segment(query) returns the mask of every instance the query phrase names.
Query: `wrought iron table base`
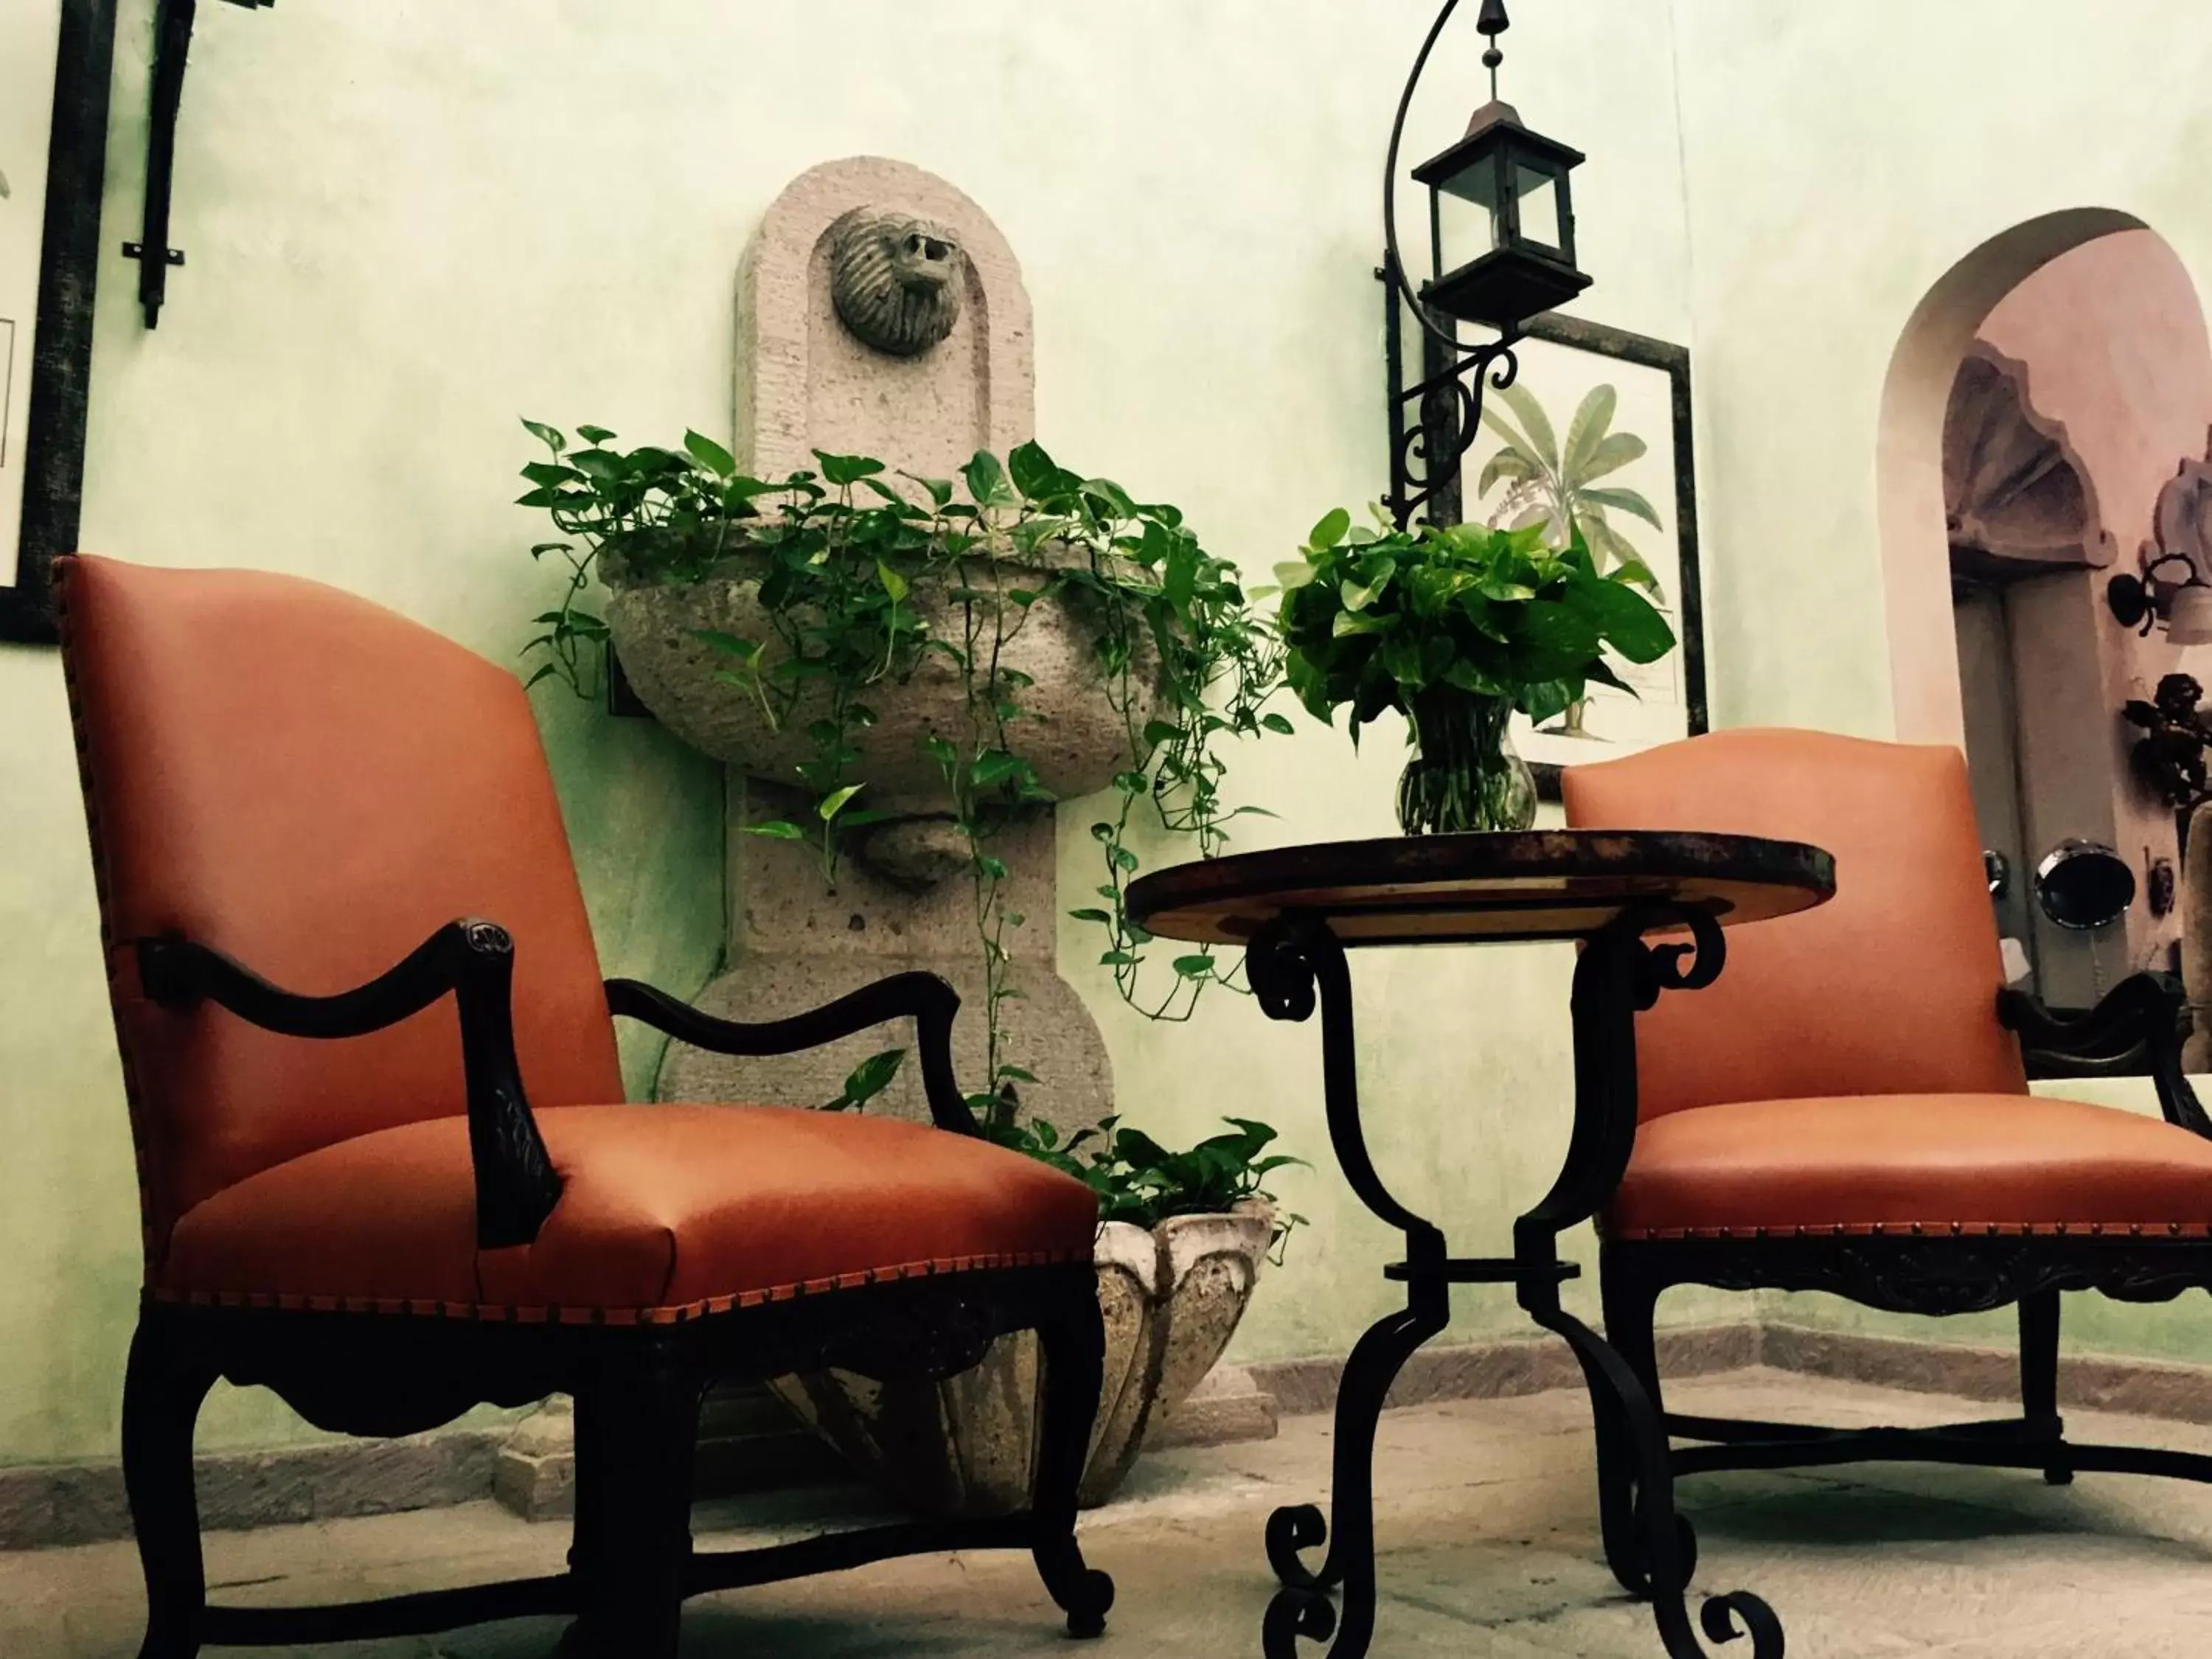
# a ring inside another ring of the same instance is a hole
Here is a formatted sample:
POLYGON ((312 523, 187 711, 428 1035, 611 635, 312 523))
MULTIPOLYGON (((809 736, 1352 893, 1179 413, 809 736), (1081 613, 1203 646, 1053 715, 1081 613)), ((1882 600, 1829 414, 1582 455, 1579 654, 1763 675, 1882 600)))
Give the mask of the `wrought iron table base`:
MULTIPOLYGON (((1247 955, 1251 981, 1269 1018, 1301 1022, 1321 1010, 1326 1117, 1340 1168, 1366 1208, 1406 1235, 1407 1258, 1385 1272, 1407 1286, 1407 1307, 1379 1321, 1361 1337, 1346 1364, 1336 1404, 1331 1515, 1307 1504, 1277 1510, 1267 1527, 1267 1559, 1282 1583, 1262 1626, 1266 1659, 1294 1659, 1298 1638, 1330 1643, 1327 1659, 1363 1659, 1373 1636, 1376 1605, 1372 1462, 1378 1419, 1391 1385, 1407 1358, 1448 1324, 1449 1286, 1456 1283, 1514 1283, 1521 1308, 1571 1346, 1594 1402, 1602 1541, 1610 1569, 1626 1589, 1651 1602, 1661 1639, 1670 1659, 1706 1659, 1685 1598, 1696 1557, 1694 1534, 1673 1505, 1674 1459, 1653 1395, 1622 1354, 1559 1305, 1559 1285, 1580 1269, 1557 1258, 1557 1234, 1593 1216, 1615 1189, 1628 1164, 1637 1121, 1634 1018, 1666 989, 1698 989, 1717 976, 1725 954, 1720 927, 1705 910, 1656 902, 1632 906, 1589 939, 1577 963, 1572 993, 1576 1101, 1571 1144, 1549 1194, 1514 1224, 1514 1255, 1503 1258, 1451 1258, 1440 1230, 1407 1208, 1384 1187, 1369 1155, 1359 1121, 1350 977, 1344 947, 1322 913, 1287 911, 1260 929, 1247 955), (1660 926, 1688 929, 1689 944, 1647 945, 1644 934, 1660 926), (1321 1565, 1309 1567, 1303 1554, 1326 1544, 1321 1565)), ((1781 1659, 1784 1633, 1774 1613, 1755 1595, 1740 1590, 1707 1597, 1698 1614, 1705 1638, 1721 1644, 1748 1633, 1750 1659, 1781 1659)))

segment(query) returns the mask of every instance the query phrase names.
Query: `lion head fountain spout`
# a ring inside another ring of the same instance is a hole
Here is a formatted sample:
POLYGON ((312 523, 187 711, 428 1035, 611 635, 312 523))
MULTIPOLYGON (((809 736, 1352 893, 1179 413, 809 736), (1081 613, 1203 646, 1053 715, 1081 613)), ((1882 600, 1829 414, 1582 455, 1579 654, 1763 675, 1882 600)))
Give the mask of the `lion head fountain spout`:
POLYGON ((860 208, 845 214, 832 225, 830 234, 830 295, 836 313, 852 332, 866 343, 895 357, 916 357, 944 340, 957 324, 962 307, 965 258, 957 238, 944 226, 903 213, 860 208))

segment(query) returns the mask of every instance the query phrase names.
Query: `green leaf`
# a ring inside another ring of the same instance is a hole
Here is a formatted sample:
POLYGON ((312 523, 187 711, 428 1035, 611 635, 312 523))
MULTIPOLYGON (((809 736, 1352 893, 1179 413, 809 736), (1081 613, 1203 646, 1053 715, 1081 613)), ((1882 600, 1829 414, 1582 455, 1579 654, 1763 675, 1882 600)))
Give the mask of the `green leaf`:
POLYGON ((866 784, 854 784, 840 788, 825 797, 817 805, 817 814, 825 823, 834 819, 841 810, 864 787, 866 784))
POLYGON ((1216 964, 1211 955, 1200 954, 1176 957, 1171 965, 1180 978, 1202 978, 1212 975, 1216 964))
POLYGON ((1495 395, 1510 410, 1527 434, 1526 447, 1542 470, 1557 475, 1559 471, 1559 455, 1553 428, 1540 401, 1525 386, 1515 386, 1495 389, 1495 395))
POLYGON ((1607 383, 1592 387, 1583 398, 1570 422, 1559 471, 1571 489, 1584 479, 1584 470, 1609 428, 1618 404, 1618 391, 1607 383))
POLYGON ((1350 527, 1351 520, 1349 512, 1339 507, 1331 510, 1315 525, 1309 537, 1307 545, 1311 550, 1318 552, 1333 549, 1342 541, 1350 527))
POLYGON ((1559 715, 1580 696, 1579 683, 1563 680, 1548 680, 1535 683, 1523 688, 1516 705, 1534 723, 1540 725, 1559 715))
POLYGON ((1659 590, 1656 575, 1639 556, 1624 559, 1612 572, 1607 573, 1609 580, 1634 583, 1655 593, 1659 590))
POLYGON ((1077 909, 1067 913, 1072 919, 1103 925, 1112 925, 1113 916, 1106 911, 1094 907, 1077 909))
POLYGON ((736 473, 736 463, 731 453, 717 442, 693 430, 687 430, 684 438, 685 448, 694 459, 718 477, 728 479, 736 473))
POLYGON ((807 833, 798 825, 787 821, 777 820, 742 826, 743 833, 769 838, 802 842, 807 838, 807 833))
POLYGON ((1003 467, 996 457, 987 451, 979 450, 962 470, 971 498, 980 506, 1012 506, 1016 499, 1007 483, 1003 467))
POLYGON ((1647 453, 1647 446, 1642 438, 1628 433, 1615 433, 1607 436, 1595 447, 1577 482, 1578 489, 1643 457, 1647 453))
POLYGON ((860 1108, 882 1091, 895 1079, 905 1055, 903 1048, 882 1051, 866 1059, 848 1075, 838 1097, 824 1104, 822 1109, 835 1111, 860 1108))
POLYGON ((1589 489, 1578 491, 1577 502, 1607 509, 1623 511, 1644 520, 1656 529, 1664 528, 1657 512, 1643 495, 1632 489, 1615 487, 1589 489))
POLYGON ((1656 662, 1675 646, 1675 635, 1663 616, 1632 586, 1620 581, 1591 577, 1577 579, 1572 591, 1590 613, 1607 641, 1633 664, 1656 662))
POLYGON ((1188 614, 1194 593, 1202 551, 1195 541, 1186 536, 1179 538, 1168 555, 1163 580, 1163 592, 1168 604, 1179 614, 1188 614))
POLYGON ((1379 634, 1388 631, 1396 620, 1395 617, 1373 617, 1347 611, 1336 612, 1331 626, 1331 637, 1342 638, 1348 635, 1379 634))
POLYGON ((1261 722, 1267 730, 1284 735, 1292 735, 1296 730, 1290 720, 1279 713, 1269 712, 1261 717, 1261 722))
POLYGON ((908 472, 902 472, 901 476, 921 484, 930 497, 933 506, 941 509, 951 501, 953 492, 953 485, 946 480, 921 477, 908 472))
POLYGON ((908 582, 905 577, 879 560, 877 564, 877 570, 881 585, 894 604, 903 601, 908 596, 910 590, 908 582))
POLYGON ((1051 492, 1065 476, 1047 452, 1032 440, 1016 447, 1008 454, 1007 465, 1013 487, 1024 497, 1032 500, 1051 492))
POLYGON ((832 486, 847 487, 884 471, 884 463, 872 458, 831 454, 817 449, 813 453, 821 468, 823 478, 832 486))
POLYGON ((1287 592, 1301 588, 1313 582, 1319 574, 1311 563, 1303 561, 1278 563, 1273 568, 1278 584, 1287 592))
POLYGON ((592 424, 580 424, 577 429, 578 434, 587 442, 595 445, 603 445, 617 436, 616 433, 607 428, 592 424))
POLYGON ((1528 478, 1537 471, 1536 465, 1521 450, 1510 444, 1500 448, 1484 466, 1480 474, 1475 493, 1478 499, 1486 495, 1498 482, 1517 483, 1528 478))
POLYGON ((1632 686, 1624 680, 1601 658, 1586 665, 1584 679, 1618 690, 1640 699, 1640 696, 1632 686))
POLYGON ((738 659, 742 662, 750 663, 758 655, 762 648, 761 642, 744 640, 722 630, 707 629, 695 629, 693 635, 716 651, 738 659))
POLYGON ((549 425, 523 417, 521 423, 532 434, 547 445, 548 448, 557 454, 566 449, 567 442, 563 434, 549 425))

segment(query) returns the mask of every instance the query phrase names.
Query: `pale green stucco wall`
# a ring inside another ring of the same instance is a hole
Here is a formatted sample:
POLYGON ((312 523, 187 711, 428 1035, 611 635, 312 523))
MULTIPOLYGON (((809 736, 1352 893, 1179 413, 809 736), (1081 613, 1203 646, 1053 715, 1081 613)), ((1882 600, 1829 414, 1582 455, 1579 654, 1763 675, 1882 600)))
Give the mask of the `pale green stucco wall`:
MULTIPOLYGON (((1093 7, 884 0, 607 8, 486 0, 465 7, 291 0, 273 14, 203 14, 180 137, 176 241, 190 251, 157 334, 141 331, 126 261, 103 266, 84 544, 133 559, 275 565, 339 581, 503 656, 525 606, 553 590, 520 555, 535 527, 509 507, 523 412, 655 435, 726 418, 733 267, 760 212, 788 178, 822 159, 884 153, 943 173, 991 211, 1020 256, 1036 307, 1039 434, 1066 459, 1183 505, 1214 547, 1264 572, 1328 506, 1370 498, 1383 476, 1376 201, 1389 109, 1430 8, 1401 0, 1352 14, 1334 0, 1139 0, 1093 7)), ((1518 9, 1505 85, 1528 118, 1591 153, 1576 187, 1589 316, 1695 346, 1711 664, 1719 716, 1887 732, 1889 702, 1874 509, 1874 421, 1888 351, 1920 293, 1985 234, 2047 209, 2101 202, 2140 213, 2200 275, 2212 269, 2212 207, 2185 188, 2208 34, 2180 6, 2130 8, 2168 27, 2040 1, 1812 9, 1740 0, 1593 0, 1518 9), (2098 144, 2053 141, 2094 120, 2098 144)), ((105 1012, 66 724, 51 654, 0 650, 0 1461, 108 1455, 137 1264, 129 1151, 105 1012)), ((1378 1154, 1387 1174, 1473 1254, 1503 1250, 1508 1217, 1542 1189, 1565 1139, 1567 956, 1534 948, 1369 959, 1359 977, 1378 1154)), ((1314 1219, 1239 1338, 1245 1358, 1336 1350, 1391 1299, 1376 1276, 1394 1241, 1327 1174, 1312 1032, 1221 1001, 1188 1029, 1151 1029, 1120 1011, 1072 929, 1061 956, 1105 1025, 1123 1103, 1164 1139, 1199 1134, 1224 1110, 1270 1117, 1324 1170, 1285 1177, 1285 1197, 1314 1219)), ((541 704, 608 968, 696 985, 719 939, 716 775, 643 723, 612 723, 547 696, 541 704)), ((1386 832, 1395 744, 1379 732, 1363 757, 1320 732, 1255 749, 1235 787, 1281 813, 1242 845, 1386 832)), ((132 234, 140 198, 149 0, 124 6, 104 246, 132 234)), ((1447 42, 1407 142, 1409 156, 1442 147, 1479 99, 1478 40, 1465 28, 1447 42)), ((261 1443, 297 1432, 271 1404, 234 1398, 209 1419, 205 1443, 261 1443)), ((1062 837, 1064 885, 1093 883, 1079 805, 1062 837)), ((1464 1333, 1519 1328, 1502 1297, 1468 1300, 1464 1333)), ((1696 1317, 1728 1304, 1690 1297, 1669 1316, 1696 1317)))

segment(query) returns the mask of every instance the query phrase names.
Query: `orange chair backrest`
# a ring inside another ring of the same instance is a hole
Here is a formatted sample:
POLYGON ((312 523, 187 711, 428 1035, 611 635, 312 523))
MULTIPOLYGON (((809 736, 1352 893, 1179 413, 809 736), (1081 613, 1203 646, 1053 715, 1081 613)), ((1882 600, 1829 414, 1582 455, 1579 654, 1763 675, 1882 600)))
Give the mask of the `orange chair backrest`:
POLYGON ((149 1261, 158 1261, 175 1218, 212 1194, 290 1158, 367 1132, 465 1112, 457 1017, 450 997, 387 1031, 324 1042, 266 1034, 211 1005, 178 1012, 146 1000, 139 988, 134 942, 172 930, 222 951, 288 991, 331 994, 374 979, 452 919, 475 915, 502 925, 515 939, 514 1025, 525 1087, 536 1104, 619 1102, 622 1083, 598 963, 557 802, 530 708, 516 677, 428 629, 340 590, 282 574, 240 570, 154 568, 88 556, 60 562, 62 633, 102 915, 104 948, 134 1127, 149 1261))
POLYGON ((1838 891, 1830 902, 1803 913, 1728 930, 1726 969, 1704 990, 1668 993, 1637 1022, 1641 1117, 1711 1103, 1849 1095, 2025 1091, 2019 1045, 1995 1016, 2002 970, 1964 757, 1955 748, 1882 743, 1806 731, 1741 728, 1695 738, 1612 762, 1568 769, 1562 782, 1568 821, 1576 827, 1730 831, 1815 843, 1834 854, 1838 891))

